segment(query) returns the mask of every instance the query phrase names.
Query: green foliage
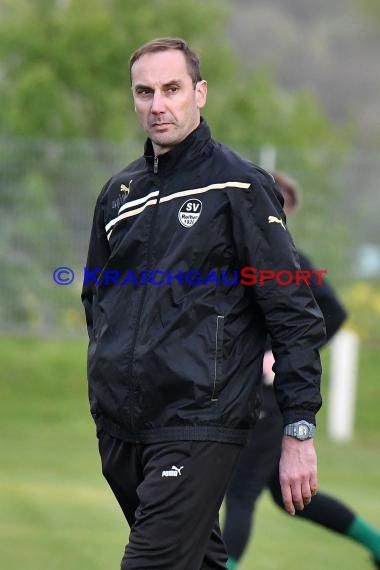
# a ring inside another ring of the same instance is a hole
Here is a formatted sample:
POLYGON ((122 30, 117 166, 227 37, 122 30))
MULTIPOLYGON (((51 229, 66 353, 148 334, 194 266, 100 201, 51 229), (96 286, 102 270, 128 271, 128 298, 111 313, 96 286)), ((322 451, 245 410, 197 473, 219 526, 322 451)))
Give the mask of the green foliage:
POLYGON ((215 60, 216 54, 228 57, 225 48, 219 45, 218 34, 224 13, 214 2, 205 3, 195 0, 170 1, 70 0, 62 2, 45 0, 21 0, 7 3, 0 24, 0 57, 2 69, 2 80, 0 84, 0 131, 4 134, 24 136, 102 138, 120 141, 136 129, 131 103, 128 96, 128 59, 133 50, 146 41, 159 35, 177 35, 184 36, 206 50, 211 42, 214 55, 208 60, 215 60))
POLYGON ((0 57, 2 69, 2 81, 0 85, 0 130, 3 134, 25 136, 98 138, 120 141, 138 132, 128 90, 128 59, 133 50, 153 37, 171 35, 184 37, 200 52, 203 74, 210 82, 209 101, 205 113, 212 123, 215 135, 226 142, 240 148, 255 148, 268 143, 292 148, 322 144, 328 148, 341 142, 311 93, 281 93, 264 68, 248 74, 239 64, 225 38, 224 27, 228 13, 223 3, 197 0, 128 0, 67 0, 63 2, 43 0, 12 2, 8 0, 0 25, 0 57))
MULTIPOLYGON (((68 323, 79 323, 79 280, 76 288, 56 288, 51 277, 53 270, 59 265, 69 265, 77 271, 83 268, 92 208, 96 195, 109 176, 139 155, 144 136, 137 125, 129 91, 128 59, 133 50, 154 37, 170 35, 184 37, 200 52, 203 76, 209 81, 209 97, 204 113, 216 138, 233 146, 257 163, 259 149, 267 143, 278 148, 278 166, 298 177, 310 195, 320 197, 318 204, 305 202, 306 228, 301 225, 297 235, 308 251, 308 240, 332 203, 337 201, 341 190, 330 175, 331 165, 335 168, 347 144, 349 129, 332 126, 311 92, 285 93, 276 86, 266 69, 257 69, 249 73, 241 65, 228 44, 224 30, 228 15, 225 3, 216 1, 188 0, 36 0, 3 0, 0 24, 0 146, 0 213, 6 217, 1 229, 0 259, 6 276, 3 282, 6 297, 14 300, 0 307, 2 322, 33 325, 34 330, 44 330, 48 321, 53 328, 68 323)), ((328 246, 333 231, 335 244, 338 231, 330 227, 323 234, 326 246, 319 260, 323 265, 336 263, 338 248, 332 252, 328 246)))
POLYGON ((243 80, 239 80, 233 74, 228 91, 228 99, 222 102, 228 110, 227 119, 225 114, 221 114, 222 108, 216 114, 213 110, 213 86, 211 86, 210 103, 206 109, 206 114, 212 118, 211 123, 216 136, 239 148, 259 148, 264 145, 273 145, 280 149, 284 147, 288 150, 296 149, 301 152, 306 148, 318 148, 322 145, 326 152, 331 149, 340 150, 345 147, 345 138, 349 132, 347 126, 341 129, 332 126, 326 115, 320 107, 312 93, 308 91, 302 91, 291 94, 282 91, 275 85, 266 68, 255 70, 243 80))

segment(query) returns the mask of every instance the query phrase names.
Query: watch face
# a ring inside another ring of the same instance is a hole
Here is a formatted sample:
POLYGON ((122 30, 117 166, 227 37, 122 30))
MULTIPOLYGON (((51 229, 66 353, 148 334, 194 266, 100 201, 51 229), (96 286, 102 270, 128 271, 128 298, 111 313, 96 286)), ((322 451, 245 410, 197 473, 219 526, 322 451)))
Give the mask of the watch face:
POLYGON ((307 426, 305 425, 299 425, 298 428, 298 436, 301 437, 305 438, 308 437, 309 433, 309 430, 307 426))

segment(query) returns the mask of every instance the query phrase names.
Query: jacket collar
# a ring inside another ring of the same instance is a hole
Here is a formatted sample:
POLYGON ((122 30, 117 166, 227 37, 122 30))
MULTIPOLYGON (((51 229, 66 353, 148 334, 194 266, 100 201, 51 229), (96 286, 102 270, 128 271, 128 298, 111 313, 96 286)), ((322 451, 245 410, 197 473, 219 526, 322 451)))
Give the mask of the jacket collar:
POLYGON ((188 135, 184 140, 179 143, 168 152, 155 157, 151 140, 147 138, 144 148, 144 156, 148 169, 156 173, 162 174, 175 168, 182 167, 199 155, 204 151, 211 141, 211 132, 205 120, 201 117, 200 123, 197 128, 188 135))

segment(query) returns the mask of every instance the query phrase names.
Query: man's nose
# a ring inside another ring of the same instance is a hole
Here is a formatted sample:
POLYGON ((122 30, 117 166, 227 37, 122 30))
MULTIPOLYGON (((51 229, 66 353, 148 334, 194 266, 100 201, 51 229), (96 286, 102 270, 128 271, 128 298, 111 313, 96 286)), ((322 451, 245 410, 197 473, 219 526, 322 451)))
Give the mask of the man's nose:
POLYGON ((153 114, 157 114, 165 112, 165 103, 163 95, 159 91, 155 91, 153 97, 152 102, 151 111, 153 114))

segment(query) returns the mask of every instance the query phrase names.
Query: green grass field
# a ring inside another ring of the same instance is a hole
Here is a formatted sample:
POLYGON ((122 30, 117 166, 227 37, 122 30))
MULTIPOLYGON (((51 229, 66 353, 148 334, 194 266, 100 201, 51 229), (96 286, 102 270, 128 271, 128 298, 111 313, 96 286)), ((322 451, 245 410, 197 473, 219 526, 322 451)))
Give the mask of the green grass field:
MULTIPOLYGON (((86 345, 84 341, 15 339, 2 338, 0 342, 1 371, 0 400, 1 465, 0 474, 0 567, 9 570, 117 570, 128 532, 122 516, 109 489, 101 476, 94 427, 88 411, 85 372, 85 355, 86 345)), ((317 440, 320 488, 339 497, 374 524, 380 526, 380 416, 379 350, 367 348, 362 350, 358 391, 355 439, 349 444, 338 444, 328 441, 324 428, 327 403, 319 415, 319 432, 317 440)), ((240 570, 316 570, 325 569, 364 570, 372 568, 366 552, 354 543, 308 523, 293 519, 278 511, 264 495, 257 514, 257 530, 240 570)))

